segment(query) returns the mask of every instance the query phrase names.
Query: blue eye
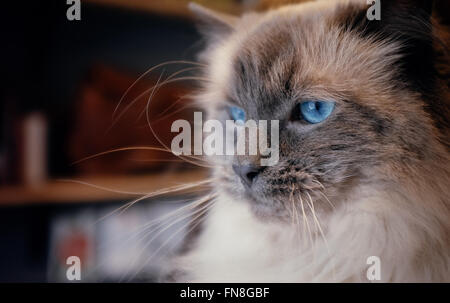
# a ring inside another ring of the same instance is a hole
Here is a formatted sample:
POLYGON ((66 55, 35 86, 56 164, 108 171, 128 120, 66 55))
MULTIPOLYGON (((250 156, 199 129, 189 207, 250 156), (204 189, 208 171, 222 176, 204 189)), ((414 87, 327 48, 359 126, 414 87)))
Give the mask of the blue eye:
POLYGON ((232 119, 240 123, 245 123, 246 119, 246 115, 244 110, 242 108, 234 106, 230 106, 229 109, 230 114, 232 119))
POLYGON ((319 123, 323 121, 328 118, 333 111, 335 106, 335 102, 329 101, 305 101, 300 104, 300 110, 301 114, 306 121, 313 124, 319 123))

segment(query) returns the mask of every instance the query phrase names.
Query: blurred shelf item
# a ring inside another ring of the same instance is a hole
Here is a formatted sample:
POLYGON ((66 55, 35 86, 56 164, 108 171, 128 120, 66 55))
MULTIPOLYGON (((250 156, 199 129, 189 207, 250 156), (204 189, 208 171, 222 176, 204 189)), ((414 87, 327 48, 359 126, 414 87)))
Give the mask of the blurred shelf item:
POLYGON ((135 83, 137 76, 116 69, 107 65, 99 64, 93 64, 79 85, 77 96, 71 111, 71 130, 67 136, 60 140, 67 140, 68 151, 67 155, 70 163, 78 162, 73 168, 81 175, 91 175, 99 173, 106 175, 127 175, 137 171, 167 170, 168 166, 185 167, 187 163, 182 161, 170 152, 152 147, 162 147, 161 142, 166 146, 170 146, 175 134, 170 131, 173 122, 180 119, 189 121, 192 117, 192 113, 195 109, 190 98, 182 97, 192 93, 192 87, 177 81, 161 86, 154 95, 150 88, 154 87, 159 81, 157 75, 149 75, 135 83), (89 161, 79 161, 87 156, 124 148, 127 149, 119 152, 108 153, 89 161), (150 131, 147 119, 151 122, 152 127, 157 137, 150 131), (111 116, 114 112, 118 113, 112 120, 111 116), (151 94, 151 107, 149 100, 151 94))
MULTIPOLYGON (((167 188, 194 182, 199 182, 207 177, 207 172, 203 170, 192 170, 190 171, 176 172, 134 176, 113 176, 79 177, 66 179, 52 180, 41 186, 37 187, 15 186, 8 186, 0 187, 0 206, 28 205, 42 203, 72 203, 107 202, 140 197, 146 194, 167 188)), ((179 195, 182 191, 173 193, 179 195)))
POLYGON ((188 9, 188 5, 191 1, 222 12, 233 13, 237 13, 242 12, 243 8, 250 1, 222 0, 209 1, 205 0, 128 0, 88 0, 85 2, 95 4, 113 6, 126 8, 136 10, 141 10, 164 15, 184 17, 188 18, 193 16, 188 9))

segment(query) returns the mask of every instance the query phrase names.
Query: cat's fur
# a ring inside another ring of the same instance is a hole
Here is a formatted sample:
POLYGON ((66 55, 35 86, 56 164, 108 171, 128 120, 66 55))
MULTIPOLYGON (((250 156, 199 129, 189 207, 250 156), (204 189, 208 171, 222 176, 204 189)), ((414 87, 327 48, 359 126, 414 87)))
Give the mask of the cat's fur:
MULTIPOLYGON (((201 58, 209 65, 205 76, 209 79, 198 98, 212 119, 220 117, 225 104, 233 102, 246 110, 249 119, 280 120, 280 163, 263 169, 251 190, 246 190, 229 165, 218 165, 213 174, 217 181, 217 201, 209 212, 199 237, 192 243, 190 251, 175 262, 179 281, 230 282, 367 282, 368 256, 378 256, 381 261, 381 281, 396 282, 450 282, 450 176, 448 51, 444 32, 431 17, 431 1, 382 1, 382 21, 367 21, 366 16, 367 5, 365 0, 332 0, 288 5, 262 13, 249 13, 239 18, 217 14, 197 6, 192 6, 202 21, 209 43, 201 58), (336 109, 327 120, 316 125, 309 125, 290 119, 292 110, 300 100, 311 99, 336 100, 336 109)), ((254 157, 233 159, 239 163, 257 161, 254 157)))

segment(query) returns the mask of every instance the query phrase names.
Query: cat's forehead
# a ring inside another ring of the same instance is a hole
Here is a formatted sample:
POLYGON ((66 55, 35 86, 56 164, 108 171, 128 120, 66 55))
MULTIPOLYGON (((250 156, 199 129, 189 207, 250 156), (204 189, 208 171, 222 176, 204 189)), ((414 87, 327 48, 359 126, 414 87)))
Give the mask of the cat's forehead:
POLYGON ((373 84, 373 90, 378 90, 377 86, 384 85, 383 81, 388 81, 390 74, 386 69, 395 58, 395 54, 398 46, 394 44, 377 44, 361 36, 357 33, 346 30, 346 13, 356 9, 363 9, 362 5, 350 6, 348 10, 342 10, 342 5, 330 5, 329 1, 322 1, 309 5, 295 5, 261 15, 253 15, 244 17, 233 35, 217 48, 215 57, 211 61, 213 71, 211 75, 216 78, 226 96, 244 102, 278 99, 291 89, 298 93, 302 87, 304 94, 326 94, 343 87, 349 89, 363 87, 367 90, 367 86, 373 84))

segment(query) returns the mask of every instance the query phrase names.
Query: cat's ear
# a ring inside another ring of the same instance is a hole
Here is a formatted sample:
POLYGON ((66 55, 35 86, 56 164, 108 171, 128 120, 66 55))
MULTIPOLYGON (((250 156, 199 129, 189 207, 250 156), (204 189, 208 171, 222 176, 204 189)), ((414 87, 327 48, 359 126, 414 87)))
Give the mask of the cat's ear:
POLYGON ((371 0, 372 4, 368 1, 369 10, 367 12, 367 17, 365 10, 356 15, 356 21, 352 25, 364 30, 368 34, 376 32, 383 32, 386 34, 391 34, 407 38, 411 35, 419 39, 429 39, 425 36, 431 34, 431 28, 430 23, 433 7, 434 0, 371 0), (377 18, 373 15, 369 17, 369 11, 379 16, 377 18))
POLYGON ((350 28, 358 30, 363 34, 383 40, 396 41, 401 47, 400 52, 402 56, 398 60, 398 66, 401 72, 403 82, 410 84, 411 88, 426 94, 432 90, 435 70, 434 69, 434 58, 433 43, 434 39, 431 18, 433 7, 433 0, 373 0, 373 4, 378 1, 381 5, 380 14, 380 19, 369 20, 368 15, 368 11, 363 10, 353 16, 353 21, 349 22, 350 28))
POLYGON ((224 36, 232 32, 238 20, 238 17, 214 11, 210 9, 204 7, 196 3, 191 2, 189 5, 189 9, 192 11, 196 18, 199 31, 207 38, 210 40, 214 40, 219 39, 224 36))
POLYGON ((433 8, 434 1, 430 0, 385 0, 381 2, 381 22, 385 27, 390 26, 392 31, 399 30, 407 34, 412 34, 413 32, 420 33, 424 35, 431 34, 430 22, 433 8))
POLYGON ((401 43, 403 56, 399 63, 401 64, 404 76, 410 83, 412 88, 428 95, 433 88, 435 71, 434 66, 435 55, 434 57, 433 43, 434 39, 431 19, 433 7, 433 0, 383 0, 381 6, 382 11, 381 20, 383 31, 401 43))
POLYGON ((430 18, 432 12, 434 1, 432 0, 385 0, 381 2, 382 10, 386 8, 387 14, 392 16, 398 14, 405 15, 406 12, 412 16, 419 15, 423 18, 430 18))

